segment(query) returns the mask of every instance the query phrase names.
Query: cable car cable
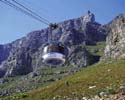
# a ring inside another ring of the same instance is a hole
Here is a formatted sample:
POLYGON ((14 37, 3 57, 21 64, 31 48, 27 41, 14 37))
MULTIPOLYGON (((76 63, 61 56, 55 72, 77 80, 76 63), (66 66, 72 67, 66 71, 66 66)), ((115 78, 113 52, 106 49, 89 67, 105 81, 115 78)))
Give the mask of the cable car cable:
MULTIPOLYGON (((59 28, 58 27, 58 25, 56 24, 49 23, 49 22, 44 20, 43 18, 39 17, 40 16, 35 13, 31 11, 29 11, 31 10, 22 6, 24 5, 17 4, 18 2, 13 3, 7 0, 0 0, 0 1, 9 6, 17 10, 22 12, 27 15, 45 24, 50 26, 50 32, 49 32, 50 34, 48 34, 48 38, 49 40, 49 37, 51 38, 50 39, 51 39, 49 44, 46 45, 43 49, 43 55, 42 53, 43 62, 48 65, 53 66, 61 65, 65 63, 66 61, 67 54, 68 52, 66 47, 59 44, 61 43, 57 41, 51 41, 53 40, 52 37, 53 37, 52 34, 53 29, 59 28), (50 36, 49 35, 50 35, 52 35, 50 36)), ((11 0, 14 1, 16 0, 11 0)))
POLYGON ((10 2, 6 0, 2 1, 4 0, 0 0, 1 2, 19 11, 20 11, 25 14, 37 20, 38 21, 47 25, 49 25, 51 24, 44 21, 30 13, 21 8, 10 2))
POLYGON ((50 32, 49 37, 51 38, 48 38, 48 42, 51 42, 52 40, 52 33, 51 35, 52 31, 52 30, 56 29, 58 26, 56 23, 54 24, 47 22, 46 22, 40 19, 43 18, 38 15, 34 12, 32 11, 28 8, 19 3, 14 0, 11 0, 20 6, 22 7, 20 7, 19 7, 11 2, 7 0, 0 0, 0 1, 9 6, 17 10, 22 12, 27 15, 37 20, 38 21, 39 21, 45 24, 50 26, 50 32), (20 8, 23 7, 25 9, 20 8), (26 11, 27 9, 28 11, 29 12, 26 11), (39 18, 37 17, 39 16, 39 18), (35 15, 34 16, 34 14, 35 14, 35 15), (36 15, 37 15, 37 16, 36 17, 36 15))
POLYGON ((20 3, 15 0, 12 0, 12 1, 26 10, 30 12, 38 17, 42 19, 48 23, 52 23, 50 22, 46 19, 42 17, 36 13, 32 10, 20 3))
POLYGON ((19 7, 12 3, 6 0, 4 2, 10 6, 15 9, 22 12, 23 13, 37 20, 38 21, 47 25, 48 25, 50 24, 46 22, 39 18, 33 14, 29 12, 28 12, 20 7, 19 7), (6 2, 7 2, 8 3, 6 3, 6 2))

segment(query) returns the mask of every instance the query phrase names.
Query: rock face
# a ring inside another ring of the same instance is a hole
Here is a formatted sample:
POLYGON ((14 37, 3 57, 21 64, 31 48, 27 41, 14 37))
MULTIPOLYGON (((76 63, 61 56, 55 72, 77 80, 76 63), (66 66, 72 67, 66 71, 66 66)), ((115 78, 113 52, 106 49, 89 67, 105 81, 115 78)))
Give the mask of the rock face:
POLYGON ((120 14, 120 15, 115 18, 115 19, 105 26, 107 29, 107 33, 108 35, 106 40, 106 44, 105 53, 101 60, 104 60, 108 58, 116 60, 121 59, 125 59, 125 14, 120 14))
POLYGON ((7 76, 24 75, 36 70, 39 68, 41 68, 46 67, 42 61, 42 51, 45 44, 47 43, 51 33, 52 33, 53 40, 57 40, 63 43, 67 46, 69 50, 68 61, 66 64, 67 65, 71 65, 81 67, 87 66, 93 63, 94 63, 92 59, 94 59, 94 57, 86 50, 84 46, 87 45, 94 45, 99 41, 105 41, 105 36, 106 38, 105 32, 102 28, 102 25, 96 22, 94 14, 92 14, 89 10, 86 15, 76 19, 68 20, 58 24, 59 26, 58 28, 52 31, 51 32, 49 27, 45 29, 40 30, 29 33, 27 36, 13 42, 9 44, 4 45, 0 45, 0 77, 7 76))
POLYGON ((10 55, 9 54, 11 47, 10 45, 0 45, 0 65, 1 63, 1 62, 5 60, 6 59, 8 59, 6 58, 10 55))
POLYGON ((89 11, 88 11, 86 15, 83 17, 83 21, 86 22, 95 22, 95 18, 94 14, 89 11))
POLYGON ((71 49, 69 55, 68 59, 69 57, 68 61, 70 66, 71 65, 79 67, 87 66, 95 62, 93 62, 94 58, 87 50, 86 50, 84 46, 78 46, 74 47, 74 46, 69 49, 71 49))

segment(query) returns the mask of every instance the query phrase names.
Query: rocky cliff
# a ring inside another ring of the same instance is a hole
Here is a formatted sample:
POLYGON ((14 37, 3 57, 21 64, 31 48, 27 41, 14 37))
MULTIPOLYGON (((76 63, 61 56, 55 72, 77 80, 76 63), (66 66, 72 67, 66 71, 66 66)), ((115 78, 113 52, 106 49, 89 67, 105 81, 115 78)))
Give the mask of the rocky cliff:
POLYGON ((106 46, 104 55, 101 60, 106 60, 106 59, 110 60, 110 59, 112 60, 125 59, 125 14, 121 14, 118 16, 112 21, 106 25, 105 24, 106 30, 108 35, 106 41, 106 46))
MULTIPOLYGON (((57 40, 63 43, 68 47, 69 53, 68 58, 68 62, 64 65, 71 65, 81 67, 87 66, 94 63, 95 61, 94 62, 95 57, 88 52, 85 47, 87 45, 96 45, 96 42, 101 41, 105 41, 106 35, 105 36, 105 31, 102 27, 102 25, 96 22, 94 14, 92 14, 89 10, 85 15, 79 18, 68 20, 57 24, 60 26, 57 29, 52 31, 53 39, 56 40, 57 40)), ((42 61, 42 51, 45 43, 46 44, 47 43, 50 33, 51 32, 49 27, 41 30, 35 31, 34 31, 28 34, 27 36, 8 44, 4 45, 0 45, 0 77, 7 76, 24 75, 34 71, 38 69, 39 68, 47 67, 42 61)))

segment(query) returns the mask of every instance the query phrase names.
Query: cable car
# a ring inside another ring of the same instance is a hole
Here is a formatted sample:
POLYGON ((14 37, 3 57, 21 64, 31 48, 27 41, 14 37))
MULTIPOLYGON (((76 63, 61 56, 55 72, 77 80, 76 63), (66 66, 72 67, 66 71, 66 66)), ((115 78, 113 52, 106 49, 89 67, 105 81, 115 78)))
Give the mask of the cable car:
POLYGON ((66 57, 68 53, 68 49, 61 44, 62 43, 56 42, 52 42, 50 43, 49 43, 45 46, 43 50, 43 54, 42 59, 43 57, 43 62, 48 65, 55 66, 61 65, 65 63, 66 61, 66 57))
POLYGON ((66 62, 66 58, 68 53, 68 49, 65 47, 60 43, 56 41, 57 42, 52 42, 52 30, 59 28, 57 27, 59 26, 55 23, 56 24, 51 23, 46 19, 42 17, 31 9, 30 9, 27 7, 23 5, 15 0, 11 0, 13 1, 11 2, 8 0, 0 0, 0 2, 1 2, 15 9, 20 11, 29 16, 40 22, 50 26, 50 32, 51 30, 49 38, 50 36, 51 40, 50 43, 44 47, 43 52, 42 59, 43 57, 43 62, 47 64, 48 65, 52 65, 52 66, 54 65, 55 66, 64 64, 66 62))

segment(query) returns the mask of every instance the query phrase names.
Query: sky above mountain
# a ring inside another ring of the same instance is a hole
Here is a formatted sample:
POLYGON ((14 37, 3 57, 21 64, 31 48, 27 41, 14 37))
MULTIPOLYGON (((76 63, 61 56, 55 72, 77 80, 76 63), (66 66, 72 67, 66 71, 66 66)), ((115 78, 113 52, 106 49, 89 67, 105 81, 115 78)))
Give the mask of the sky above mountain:
MULTIPOLYGON (((17 0, 17 1, 26 6, 32 9, 37 13, 48 20, 54 23, 57 22, 62 22, 62 21, 70 19, 75 18, 82 16, 89 10, 93 13, 95 14, 96 21, 102 23, 100 24, 105 24, 112 20, 113 18, 121 13, 125 13, 125 0, 17 0)), ((26 36, 27 33, 35 30, 39 30, 48 26, 43 24, 39 22, 20 12, 0 2, 0 44, 5 44, 20 38, 24 36, 26 36)), ((10 1, 12 0, 7 0, 10 1)))

